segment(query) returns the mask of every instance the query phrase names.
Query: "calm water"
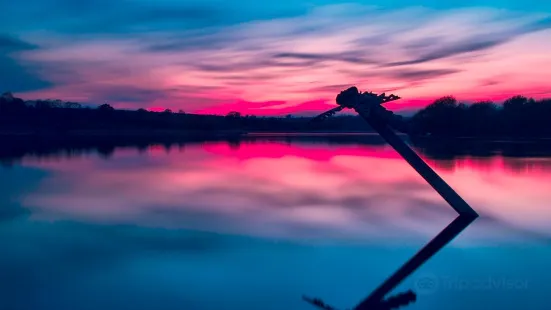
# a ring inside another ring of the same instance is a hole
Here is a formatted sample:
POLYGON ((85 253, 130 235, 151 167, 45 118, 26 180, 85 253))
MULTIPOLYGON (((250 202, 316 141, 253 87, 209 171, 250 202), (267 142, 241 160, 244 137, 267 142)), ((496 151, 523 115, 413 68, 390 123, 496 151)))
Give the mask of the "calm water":
MULTIPOLYGON (((46 156, 28 154, 0 170, 0 310, 77 309, 252 309, 316 309, 301 300, 301 294, 321 297, 324 301, 341 309, 352 308, 452 220, 456 215, 391 148, 369 139, 332 139, 312 138, 294 139, 280 137, 276 139, 257 138, 244 141, 194 143, 170 147, 159 146, 117 148, 108 154, 81 150, 46 156)), ((549 309, 551 242, 551 157, 525 155, 514 157, 501 156, 498 150, 482 157, 463 155, 458 157, 422 155, 482 216, 403 283, 395 292, 412 289, 418 293, 418 302, 406 309, 549 309)))

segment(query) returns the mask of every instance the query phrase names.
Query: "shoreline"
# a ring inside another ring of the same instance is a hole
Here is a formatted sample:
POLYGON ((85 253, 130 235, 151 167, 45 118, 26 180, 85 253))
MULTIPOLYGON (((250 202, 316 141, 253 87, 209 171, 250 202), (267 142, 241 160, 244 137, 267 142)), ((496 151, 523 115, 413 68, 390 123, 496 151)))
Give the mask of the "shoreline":
POLYGON ((33 131, 27 130, 25 131, 0 131, 0 138, 11 138, 18 137, 63 139, 67 138, 151 138, 226 138, 239 137, 243 136, 247 132, 238 130, 197 131, 167 130, 74 130, 61 132, 51 131, 33 131))
POLYGON ((547 142, 551 143, 551 137, 515 137, 513 136, 509 137, 505 136, 483 137, 472 136, 458 137, 448 137, 412 136, 410 134, 409 138, 413 141, 419 142, 440 143, 445 143, 456 142, 463 143, 467 142, 494 143, 528 143, 547 142))
MULTIPOLYGON (((155 129, 151 130, 143 129, 138 130, 81 130, 59 131, 48 130, 44 131, 22 130, 0 130, 0 139, 27 138, 34 138, 52 140, 59 140, 79 138, 102 139, 118 139, 123 138, 136 139, 134 138, 144 139, 149 138, 154 139, 158 138, 165 139, 198 139, 223 138, 266 137, 291 136, 316 136, 321 137, 325 136, 329 137, 348 136, 378 136, 378 132, 370 131, 262 131, 230 130, 214 130, 210 131, 190 130, 177 130, 155 129)), ((396 133, 400 136, 406 137, 406 139, 418 142, 439 143, 445 143, 456 142, 460 143, 471 142, 514 143, 524 143, 551 142, 551 137, 509 137, 505 136, 485 137, 470 136, 460 137, 426 136, 414 136, 401 133, 396 133)))

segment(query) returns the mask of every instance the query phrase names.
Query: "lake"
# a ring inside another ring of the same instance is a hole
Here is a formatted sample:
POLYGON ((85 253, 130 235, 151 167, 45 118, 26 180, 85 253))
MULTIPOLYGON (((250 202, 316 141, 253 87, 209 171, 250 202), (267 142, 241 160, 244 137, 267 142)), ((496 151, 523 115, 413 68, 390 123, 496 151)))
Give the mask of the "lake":
MULTIPOLYGON (((455 213, 396 152, 374 135, 326 136, 260 135, 232 141, 196 141, 192 143, 88 148, 68 148, 43 152, 31 148, 2 156, 0 171, 0 310, 170 309, 313 310, 317 309, 300 299, 303 294, 318 297, 339 309, 353 308, 456 217, 455 213)), ((536 145, 519 145, 506 141, 488 148, 475 147, 415 146, 421 156, 481 215, 473 224, 402 283, 393 293, 414 289, 419 300, 405 309, 542 309, 549 309, 551 245, 551 153, 536 145)))

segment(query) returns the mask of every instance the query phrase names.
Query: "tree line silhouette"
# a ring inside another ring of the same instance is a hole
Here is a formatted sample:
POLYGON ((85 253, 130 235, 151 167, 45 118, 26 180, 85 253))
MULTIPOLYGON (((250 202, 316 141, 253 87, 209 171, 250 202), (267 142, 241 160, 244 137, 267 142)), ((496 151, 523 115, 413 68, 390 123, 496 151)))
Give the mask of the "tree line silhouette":
POLYGON ((522 96, 514 96, 504 101, 501 106, 489 101, 479 102, 472 104, 459 103, 453 96, 447 96, 439 99, 415 114, 411 120, 414 136, 421 135, 427 135, 445 137, 551 137, 551 99, 536 100, 522 96))
MULTIPOLYGON (((30 133, 39 134, 46 133, 59 134, 75 132, 100 132, 118 134, 125 132, 139 131, 143 133, 153 134, 157 131, 187 133, 198 133, 227 131, 288 132, 313 131, 348 132, 370 132, 374 131, 357 115, 339 115, 318 123, 309 123, 310 117, 260 117, 231 112, 226 115, 208 115, 190 114, 183 111, 174 112, 169 109, 161 112, 154 112, 143 109, 133 111, 114 109, 110 104, 103 104, 94 108, 84 106, 76 102, 66 102, 59 100, 40 100, 28 101, 15 97, 10 93, 4 93, 0 98, 0 131, 4 133, 30 133)), ((448 96, 438 99, 409 118, 403 119, 411 124, 411 136, 460 137, 551 137, 551 99, 536 100, 521 96, 515 96, 507 100, 501 105, 486 101, 472 104, 459 103, 454 97, 448 96)))
POLYGON ((60 100, 43 100, 27 101, 14 97, 9 93, 5 93, 0 99, 0 131, 14 131, 40 133, 60 133, 78 131, 104 131, 117 133, 134 130, 147 131, 156 130, 188 132, 239 131, 257 131, 261 132, 278 131, 365 131, 370 129, 361 118, 352 115, 338 117, 323 123, 312 125, 308 124, 309 117, 295 117, 289 115, 285 117, 259 117, 251 115, 246 115, 233 111, 225 115, 211 115, 189 114, 181 110, 177 112, 167 109, 161 112, 148 111, 142 108, 137 110, 119 110, 106 103, 94 108, 87 107, 75 102, 64 102, 60 100))

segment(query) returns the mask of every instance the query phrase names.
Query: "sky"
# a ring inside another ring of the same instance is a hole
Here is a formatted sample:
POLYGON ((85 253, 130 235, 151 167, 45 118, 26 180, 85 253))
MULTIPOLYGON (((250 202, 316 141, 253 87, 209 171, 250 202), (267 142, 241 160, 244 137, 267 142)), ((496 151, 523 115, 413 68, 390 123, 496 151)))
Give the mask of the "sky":
POLYGON ((414 4, 405 0, 348 2, 325 0, 298 1, 294 0, 265 1, 177 0, 30 0, 24 1, 0 0, 0 91, 9 91, 25 99, 52 98, 91 104, 107 103, 122 109, 169 109, 195 113, 224 114, 231 111, 260 115, 315 113, 333 106, 337 93, 353 84, 364 90, 398 94, 402 99, 387 106, 395 111, 416 109, 441 96, 452 95, 463 101, 492 100, 499 101, 518 94, 539 98, 551 96, 551 18, 551 2, 540 0, 447 1, 423 0, 414 4))

